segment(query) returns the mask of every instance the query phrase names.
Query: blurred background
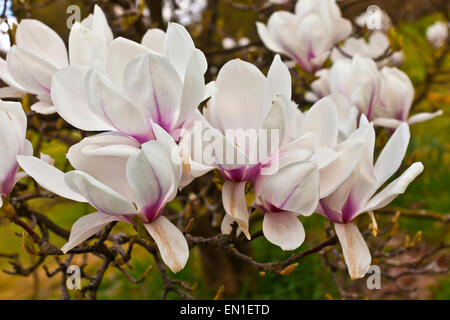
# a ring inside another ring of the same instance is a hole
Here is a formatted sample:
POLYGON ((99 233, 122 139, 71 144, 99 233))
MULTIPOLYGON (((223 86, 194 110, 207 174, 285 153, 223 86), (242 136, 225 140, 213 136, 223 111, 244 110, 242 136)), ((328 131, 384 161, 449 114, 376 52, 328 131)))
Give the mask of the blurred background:
MULTIPOLYGON (((399 197, 384 214, 376 215, 380 228, 390 225, 388 238, 374 255, 374 265, 379 257, 388 257, 394 248, 403 248, 402 254, 386 264, 392 274, 401 273, 426 253, 439 249, 433 260, 441 269, 448 269, 450 232, 448 222, 421 217, 422 208, 435 216, 449 214, 450 205, 450 55, 434 50, 426 40, 426 29, 436 21, 449 21, 450 4, 448 0, 398 0, 372 1, 345 0, 338 2, 344 17, 353 20, 371 5, 376 4, 388 14, 395 29, 395 37, 401 44, 405 58, 400 67, 412 79, 419 99, 410 113, 443 109, 444 115, 429 121, 411 126, 412 137, 404 167, 415 161, 423 161, 425 168, 423 174, 409 186, 407 193, 399 197), (395 216, 398 207, 410 215, 395 216)), ((277 10, 293 10, 294 1, 184 0, 119 0, 115 1, 19 0, 8 1, 2 0, 0 4, 1 19, 0 30, 0 52, 4 58, 10 46, 9 27, 15 20, 26 18, 38 19, 57 31, 66 42, 70 30, 66 27, 67 7, 74 4, 81 8, 82 17, 87 16, 96 2, 104 9, 114 33, 138 41, 150 26, 165 29, 169 21, 176 21, 187 26, 197 46, 206 54, 208 61, 207 81, 213 80, 221 66, 230 59, 238 57, 256 64, 265 73, 274 55, 263 47, 256 32, 255 21, 266 22, 271 13, 277 10)), ((290 275, 262 274, 211 249, 195 247, 192 251, 186 268, 174 277, 196 285, 194 292, 197 298, 212 299, 221 287, 225 288, 225 297, 237 299, 335 299, 348 298, 389 299, 450 299, 450 277, 448 272, 436 274, 409 274, 393 281, 383 277, 381 290, 367 290, 364 279, 350 282, 347 274, 327 261, 327 256, 340 255, 331 247, 327 255, 317 254, 304 258, 290 275)), ((18 227, 1 222, 0 230, 0 267, 4 272, 0 273, 0 299, 59 299, 61 280, 56 277, 49 278, 43 268, 30 269, 27 277, 7 274, 12 269, 9 261, 17 259, 25 265, 34 265, 38 259, 23 250, 18 227), (11 253, 20 253, 12 258, 11 253)), ((98 299, 160 299, 163 286, 161 278, 155 269, 142 283, 134 284, 116 269, 109 269, 98 293, 98 299)), ((68 230, 75 220, 90 210, 87 206, 59 199, 35 199, 32 205, 35 210, 44 214, 68 230)), ((250 250, 256 262, 282 261, 290 256, 261 237, 252 242, 250 250)), ((327 221, 318 214, 302 220, 308 236, 302 250, 327 238, 327 221)), ((50 138, 42 143, 41 151, 54 157, 58 168, 67 169, 65 154, 70 145, 60 140, 50 138)), ((129 272, 138 279, 153 262, 152 256, 136 247, 129 272)), ((301 77, 293 77, 294 98, 302 110, 310 107, 303 99, 304 90, 301 77)), ((79 263, 89 262, 86 273, 98 266, 100 260, 92 256, 82 256, 73 261, 79 263)), ((49 256, 42 264, 53 270, 59 263, 49 256)), ((368 247, 376 249, 383 239, 370 238, 368 247)), ((52 243, 62 245, 65 241, 51 234, 52 243)), ((114 230, 133 232, 129 226, 121 225, 114 230)), ((185 210, 176 201, 170 205, 175 210, 185 210)), ((204 233, 200 224, 193 232, 204 233)), ((381 132, 379 139, 387 139, 386 133, 381 132)), ((362 218, 361 225, 367 227, 368 222, 362 218)), ((258 231, 260 226, 257 221, 253 226, 258 231)), ((170 293, 167 298, 177 298, 170 293)))

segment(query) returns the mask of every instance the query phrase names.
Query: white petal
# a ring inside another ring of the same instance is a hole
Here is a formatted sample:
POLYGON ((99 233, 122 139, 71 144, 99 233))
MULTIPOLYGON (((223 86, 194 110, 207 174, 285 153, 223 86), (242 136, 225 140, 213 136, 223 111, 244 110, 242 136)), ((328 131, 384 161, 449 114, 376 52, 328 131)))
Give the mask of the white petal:
POLYGON ((245 188, 246 182, 233 182, 226 180, 222 188, 222 202, 225 210, 227 214, 231 216, 237 223, 239 227, 246 236, 250 240, 249 225, 249 214, 246 202, 245 193, 245 188))
POLYGON ((30 19, 22 19, 18 26, 15 37, 17 45, 23 49, 41 58, 56 68, 61 68, 67 66, 68 63, 67 58, 67 54, 65 45, 63 41, 56 32, 38 20, 30 19))
POLYGON ((172 272, 176 273, 183 269, 187 262, 189 255, 189 250, 187 242, 180 230, 170 222, 167 218, 161 216, 151 223, 144 225, 152 238, 155 240, 162 259, 172 272))
POLYGON ((371 261, 371 257, 369 249, 360 231, 354 223, 341 224, 335 223, 335 229, 343 251, 345 261, 347 265, 349 273, 352 279, 358 279, 363 278, 370 266, 371 261))
POLYGON ((431 113, 419 113, 412 116, 408 119, 408 123, 411 124, 417 123, 420 122, 427 121, 435 117, 439 116, 443 114, 443 110, 439 110, 431 113))
POLYGON ((87 72, 83 78, 84 89, 89 107, 96 115, 112 126, 118 131, 133 138, 142 143, 152 138, 149 126, 147 120, 138 108, 120 93, 120 91, 102 74, 92 69, 87 72))
POLYGON ((156 29, 149 29, 144 35, 141 41, 141 44, 150 49, 158 53, 162 54, 163 52, 164 43, 165 39, 165 33, 163 30, 155 28, 156 29))
POLYGON ((165 129, 166 131, 171 132, 178 119, 180 108, 180 103, 182 88, 182 83, 176 71, 167 58, 154 54, 148 54, 139 56, 131 60, 126 67, 124 73, 124 88, 126 93, 140 109, 145 118, 150 119, 165 129))
POLYGON ((73 248, 101 230, 105 226, 114 221, 125 221, 121 216, 113 215, 108 215, 100 212, 96 212, 81 217, 73 224, 68 241, 61 249, 65 254, 73 248))
POLYGON ((410 137, 410 133, 408 125, 405 123, 398 127, 385 146, 378 157, 376 162, 374 166, 374 170, 377 182, 374 191, 378 189, 382 184, 398 170, 405 155, 409 141, 410 137))
POLYGON ((94 131, 113 130, 113 127, 102 120, 89 108, 87 102, 83 89, 83 78, 88 69, 81 66, 71 66, 58 71, 53 76, 52 81, 51 96, 56 108, 56 110, 61 117, 70 124, 79 129, 89 131, 94 131))
POLYGON ((169 23, 166 34, 163 52, 164 52, 164 55, 168 57, 172 65, 174 66, 178 73, 180 78, 184 80, 185 73, 192 53, 195 48, 194 43, 192 39, 186 29, 182 25, 175 23, 169 23))
POLYGON ((294 250, 300 246, 304 242, 305 236, 305 231, 302 224, 294 213, 286 212, 269 213, 269 212, 264 214, 263 226, 262 226, 264 235, 268 241, 279 246, 283 250, 294 250))
POLYGON ((271 35, 267 26, 260 22, 256 22, 257 31, 259 36, 261 40, 268 49, 275 52, 281 53, 285 53, 281 46, 279 45, 275 39, 271 37, 271 35))
POLYGON ((31 106, 31 110, 37 113, 47 115, 52 114, 56 112, 56 109, 49 97, 45 97, 44 99, 39 101, 35 103, 31 106))
POLYGON ((8 70, 7 63, 4 59, 0 58, 0 77, 3 81, 14 89, 18 91, 25 91, 20 85, 20 84, 15 81, 11 75, 8 70))
POLYGON ((69 187, 76 192, 84 196, 93 207, 104 213, 113 215, 136 214, 136 208, 120 194, 89 175, 81 171, 75 170, 76 171, 71 171, 65 174, 64 180, 69 187))
POLYGON ((7 56, 7 61, 8 69, 14 80, 18 82, 27 92, 40 95, 50 95, 51 80, 52 74, 58 70, 46 61, 31 53, 22 49, 17 46, 13 46, 10 50, 7 56))
POLYGON ((128 63, 136 56, 151 52, 151 50, 140 44, 130 40, 120 37, 118 37, 112 41, 108 48, 106 60, 105 65, 105 70, 106 74, 113 83, 119 88, 123 87, 123 77, 125 68, 128 63))
POLYGON ((96 68, 103 71, 104 66, 104 62, 106 55, 106 48, 102 40, 92 31, 78 22, 76 22, 71 29, 69 37, 69 49, 70 63, 72 66, 77 65, 96 68))
POLYGON ((396 119, 390 118, 378 117, 373 120, 374 125, 392 129, 396 129, 404 122, 396 119))
POLYGON ((383 207, 387 205, 392 201, 400 194, 404 193, 409 184, 423 171, 423 164, 420 162, 416 162, 411 165, 401 176, 393 181, 377 194, 368 202, 366 206, 361 212, 366 212, 375 210, 383 207))
POLYGON ((126 167, 129 157, 139 152, 140 146, 134 139, 115 133, 105 133, 85 138, 80 142, 72 146, 67 153, 67 157, 73 167, 90 175, 97 180, 118 192, 130 201, 134 200, 126 177, 126 167))
POLYGON ((291 100, 291 76, 289 71, 287 67, 281 60, 280 56, 276 55, 272 63, 267 76, 267 89, 269 94, 268 98, 271 102, 273 100, 275 95, 283 95, 286 99, 291 100))
POLYGON ((109 44, 113 39, 113 34, 111 28, 110 28, 105 15, 100 6, 96 5, 94 7, 94 11, 92 19, 92 29, 95 34, 100 38, 105 46, 109 44))
POLYGON ((72 190, 66 183, 64 179, 64 173, 53 166, 42 160, 32 156, 17 156, 18 162, 22 169, 42 187, 62 197, 80 202, 87 202, 87 200, 79 193, 72 190))

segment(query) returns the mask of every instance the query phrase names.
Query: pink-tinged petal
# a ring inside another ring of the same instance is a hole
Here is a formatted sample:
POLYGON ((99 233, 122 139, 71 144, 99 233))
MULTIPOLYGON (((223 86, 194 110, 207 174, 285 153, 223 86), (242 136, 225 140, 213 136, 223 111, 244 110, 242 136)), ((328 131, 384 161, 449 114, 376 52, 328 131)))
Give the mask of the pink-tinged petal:
POLYGON ((204 64, 205 58, 203 53, 196 48, 193 52, 188 64, 184 79, 180 107, 180 112, 178 121, 178 125, 182 124, 191 115, 193 111, 197 109, 200 104, 204 100, 205 92, 205 85, 204 74, 206 70, 206 65, 204 64))
MULTIPOLYGON (((0 77, 2 81, 9 85, 12 89, 23 92, 25 91, 20 85, 20 84, 15 81, 9 72, 6 60, 0 58, 0 77)), ((3 95, 5 96, 3 97, 11 97, 9 96, 3 95)))
POLYGON ((259 69, 251 64, 238 59, 234 59, 226 63, 220 70, 216 80, 217 92, 212 103, 208 106, 210 115, 213 115, 219 119, 224 129, 259 129, 263 122, 268 111, 263 104, 266 85, 266 79, 259 69))
POLYGON ((305 241, 305 231, 301 222, 295 214, 288 212, 275 212, 277 213, 268 212, 264 214, 263 226, 262 227, 264 235, 268 241, 278 246, 283 250, 295 250, 305 241))
POLYGON ((362 235, 357 226, 353 223, 349 223, 343 224, 335 223, 335 230, 343 251, 344 257, 351 279, 358 279, 363 278, 370 266, 371 260, 371 255, 368 247, 362 235))
POLYGON ((148 122, 141 110, 121 94, 120 92, 109 79, 102 74, 92 69, 84 75, 83 79, 84 91, 86 95, 86 99, 89 107, 93 113, 120 132, 124 134, 132 137, 141 143, 144 143, 152 138, 148 122))
POLYGON ((165 37, 165 33, 163 30, 155 28, 156 29, 149 29, 144 35, 141 41, 141 44, 157 53, 162 54, 163 52, 165 37))
POLYGON ((115 215, 108 215, 101 212, 96 212, 83 216, 80 218, 73 224, 68 241, 61 249, 65 254, 75 247, 95 234, 110 223, 116 221, 126 221, 123 217, 115 215))
POLYGON ((261 40, 268 49, 274 52, 283 53, 285 53, 283 49, 278 43, 275 38, 272 38, 272 37, 269 30, 266 25, 260 22, 256 22, 257 32, 261 40))
POLYGON ((36 55, 56 68, 62 68, 68 65, 67 54, 66 48, 64 42, 56 32, 38 20, 30 19, 22 19, 18 26, 15 37, 17 45, 23 49, 36 55))
POLYGON ((51 96, 53 102, 54 102, 56 110, 61 117, 70 124, 77 128, 88 131, 95 131, 114 130, 112 126, 108 124, 94 113, 91 110, 88 106, 86 98, 83 89, 83 78, 88 69, 81 66, 71 66, 58 71, 54 74, 52 79, 51 96))
POLYGON ((403 194, 410 183, 423 171, 424 167, 421 162, 416 162, 411 165, 401 176, 393 181, 389 184, 381 191, 377 194, 368 202, 366 206, 361 212, 366 212, 376 210, 383 207, 387 205, 396 198, 399 194, 403 194))
POLYGON ((249 214, 246 202, 245 193, 245 188, 246 182, 233 182, 228 180, 224 182, 222 190, 222 202, 225 210, 227 214, 231 216, 237 223, 239 227, 250 241, 249 224, 249 214))
POLYGON ((56 68, 41 58, 17 46, 13 46, 10 50, 7 56, 7 61, 8 69, 14 80, 20 84, 27 92, 40 95, 50 95, 51 80, 52 74, 58 70, 56 68))
POLYGON ((0 99, 7 98, 23 98, 25 94, 25 92, 18 89, 14 87, 2 87, 4 88, 0 88, 0 99))
POLYGON ((137 212, 136 208, 120 194, 91 176, 81 171, 75 170, 76 171, 71 171, 65 174, 64 179, 65 183, 74 191, 84 196, 93 207, 106 214, 115 215, 123 215, 136 214, 137 212))
POLYGON ((67 157, 72 166, 76 169, 85 172, 122 195, 129 201, 133 201, 132 193, 127 181, 126 174, 126 167, 128 159, 133 155, 139 152, 141 146, 132 138, 115 133, 105 133, 85 138, 80 142, 72 146, 67 153, 67 157))
POLYGON ((176 273, 183 269, 186 264, 189 257, 189 248, 186 240, 184 237, 182 232, 166 218, 161 216, 149 224, 144 224, 151 237, 155 240, 162 259, 172 272, 176 273))
POLYGON ((17 160, 21 168, 41 186, 47 190, 65 198, 80 202, 87 202, 83 195, 71 189, 66 183, 64 179, 64 173, 53 166, 42 160, 32 156, 17 156, 17 160))
POLYGON ((314 163, 307 161, 301 161, 290 164, 279 169, 275 174, 264 176, 259 176, 255 184, 255 195, 257 203, 261 203, 270 212, 272 207, 282 211, 294 212, 298 214, 307 215, 312 214, 317 206, 319 198, 319 171, 314 163))
POLYGON ((145 215, 146 219, 150 222, 154 220, 161 214, 165 204, 173 199, 176 195, 179 181, 179 177, 175 177, 175 171, 173 162, 164 145, 157 141, 150 141, 142 145, 142 150, 136 155, 130 158, 127 165, 126 172, 128 181, 134 196, 135 202, 141 212, 145 215))
POLYGON ((112 40, 113 42, 113 34, 111 28, 110 28, 106 17, 100 6, 96 5, 94 7, 94 11, 92 19, 92 29, 95 34, 100 38, 104 46, 108 45, 112 40))
POLYGON ((431 113, 419 113, 412 116, 407 120, 408 124, 412 124, 422 122, 427 121, 441 115, 443 115, 443 111, 441 110, 436 111, 431 113))
POLYGON ((124 73, 124 88, 127 95, 139 108, 144 117, 151 120, 159 125, 169 132, 173 129, 178 119, 180 111, 180 105, 182 89, 182 83, 175 69, 165 57, 151 53, 139 56, 131 60, 126 67, 124 73))
POLYGON ((73 66, 77 65, 95 68, 103 71, 104 65, 103 65, 106 55, 106 47, 102 40, 92 31, 78 22, 77 22, 72 26, 69 38, 69 48, 70 64, 73 66))
POLYGON ((376 162, 374 166, 374 170, 376 178, 376 184, 374 187, 374 192, 385 182, 398 170, 405 155, 409 141, 410 137, 410 133, 408 125, 405 123, 398 127, 385 146, 378 157, 376 162))
POLYGON ((378 117, 373 120, 374 125, 383 127, 391 129, 397 129, 400 125, 404 123, 404 121, 396 120, 398 119, 388 118, 378 117))
POLYGON ((151 52, 151 50, 144 46, 140 44, 130 40, 120 37, 118 37, 112 41, 108 48, 107 53, 105 65, 105 70, 106 74, 113 83, 119 88, 123 88, 124 71, 126 66, 134 57, 151 52))
POLYGON ((195 47, 194 43, 190 35, 187 31, 182 25, 173 22, 168 24, 163 51, 164 55, 168 57, 170 62, 176 69, 180 78, 184 79, 186 70, 193 51, 195 47))

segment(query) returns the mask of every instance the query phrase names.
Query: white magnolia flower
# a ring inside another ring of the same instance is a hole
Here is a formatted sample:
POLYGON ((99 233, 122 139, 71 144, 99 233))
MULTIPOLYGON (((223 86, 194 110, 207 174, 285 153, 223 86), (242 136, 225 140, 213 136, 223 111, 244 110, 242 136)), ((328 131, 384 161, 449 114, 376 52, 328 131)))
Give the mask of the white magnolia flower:
POLYGON ((0 100, 0 147, 2 151, 0 158, 0 208, 3 203, 2 196, 8 196, 18 180, 25 176, 23 172, 18 172, 18 164, 16 158, 17 155, 32 155, 33 151, 33 148, 31 144, 26 138, 27 119, 20 103, 18 102, 7 102, 0 100))
POLYGON ((427 28, 426 33, 427 40, 436 48, 439 48, 443 46, 447 40, 448 36, 448 24, 439 20, 432 25, 427 28))
POLYGON ((408 124, 404 123, 400 125, 391 137, 378 157, 377 161, 373 165, 375 134, 372 123, 368 123, 367 119, 362 115, 359 128, 353 133, 365 139, 364 149, 357 165, 348 179, 334 192, 321 200, 317 211, 335 223, 335 230, 342 247, 345 260, 352 279, 362 278, 366 274, 371 262, 371 255, 364 239, 357 227, 353 222, 356 217, 363 213, 368 212, 384 207, 405 191, 407 187, 423 170, 423 165, 419 162, 414 163, 399 177, 386 186, 382 191, 375 193, 399 168, 406 152, 410 136, 408 124))
POLYGON ((357 54, 351 59, 342 59, 335 62, 332 67, 330 73, 330 84, 331 92, 344 95, 350 102, 350 103, 358 108, 360 112, 365 114, 369 120, 373 118, 374 114, 374 109, 378 102, 381 82, 380 77, 380 73, 374 61, 370 58, 361 56, 357 54))
POLYGON ((370 7, 364 12, 358 16, 354 19, 355 23, 361 28, 366 27, 370 30, 381 30, 385 32, 392 26, 392 22, 388 14, 383 10, 376 6, 370 7))
POLYGON ((305 95, 305 99, 310 102, 315 102, 320 99, 331 94, 330 81, 329 77, 330 73, 330 69, 321 69, 314 74, 319 78, 311 82, 311 91, 308 91, 305 95))
POLYGON ((273 51, 287 55, 299 64, 302 68, 308 72, 313 72, 320 68, 328 57, 331 50, 335 44, 349 36, 352 31, 352 27, 350 21, 342 18, 340 10, 334 0, 299 0, 296 5, 294 14, 287 11, 278 11, 272 14, 268 21, 267 26, 257 21, 257 29, 259 36, 267 48, 273 51))
POLYGON ((419 113, 408 118, 410 109, 414 99, 414 87, 411 81, 407 75, 399 69, 395 68, 384 67, 381 71, 381 77, 380 98, 374 112, 374 124, 390 128, 397 128, 401 123, 406 122, 409 124, 426 121, 442 114, 442 110, 431 113, 419 113))
MULTIPOLYGON (((20 92, 35 94, 39 101, 31 106, 32 110, 38 113, 49 114, 54 113, 56 110, 51 98, 52 75, 69 64, 66 47, 63 41, 56 32, 38 20, 30 19, 23 19, 19 24, 15 35, 16 43, 9 51, 6 60, 0 59, 0 78, 11 87, 8 97, 18 97, 20 92)), ((71 65, 97 65, 101 59, 98 55, 103 52, 113 37, 105 16, 100 7, 96 5, 94 9, 94 14, 89 16, 81 23, 74 23, 69 39, 69 56, 71 65)))
POLYGON ((142 45, 120 37, 111 42, 107 50, 104 71, 80 66, 73 66, 65 68, 54 75, 52 85, 52 98, 60 116, 75 127, 88 131, 116 131, 131 137, 142 143, 154 139, 149 119, 162 127, 178 141, 179 130, 190 116, 196 111, 199 104, 204 99, 205 85, 203 76, 207 68, 206 58, 200 50, 196 49, 190 35, 182 25, 170 23, 166 33, 158 29, 151 29, 143 36, 142 45))
POLYGON ((65 173, 43 161, 31 156, 17 156, 21 167, 43 187, 60 196, 80 202, 87 202, 99 211, 82 217, 73 225, 69 240, 61 250, 65 253, 96 233, 112 221, 122 221, 134 224, 133 217, 138 216, 158 247, 163 260, 173 272, 179 272, 185 265, 189 255, 188 245, 181 231, 162 215, 165 204, 175 198, 181 177, 181 161, 177 145, 170 136, 156 124, 152 124, 156 139, 140 146, 135 140, 117 133, 105 133, 86 138, 70 148, 67 156, 71 164, 76 170, 65 173))

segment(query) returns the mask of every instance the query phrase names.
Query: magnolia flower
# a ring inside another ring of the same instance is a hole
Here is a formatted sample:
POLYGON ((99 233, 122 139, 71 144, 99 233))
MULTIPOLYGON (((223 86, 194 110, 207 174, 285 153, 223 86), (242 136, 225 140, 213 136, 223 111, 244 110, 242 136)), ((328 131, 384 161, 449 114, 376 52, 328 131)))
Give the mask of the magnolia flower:
POLYGON ((155 139, 149 119, 161 126, 177 140, 180 128, 196 109, 204 97, 205 84, 203 76, 207 68, 207 62, 202 52, 196 48, 189 34, 183 26, 171 22, 166 33, 158 29, 151 29, 144 36, 141 44, 122 38, 115 39, 110 45, 106 53, 105 70, 101 71, 80 66, 71 66, 56 73, 53 78, 52 87, 52 97, 59 115, 75 127, 88 131, 116 131, 131 137, 141 143, 155 139))
POLYGON ((76 170, 64 173, 43 161, 31 156, 17 156, 21 167, 43 187, 60 196, 80 202, 87 202, 99 211, 84 216, 75 222, 72 228, 69 240, 62 248, 64 254, 96 233, 112 221, 122 221, 135 224, 133 217, 138 217, 158 247, 163 260, 173 272, 178 272, 185 266, 189 253, 188 245, 181 231, 162 215, 165 204, 174 199, 181 179, 181 160, 178 155, 177 146, 171 137, 158 125, 152 124, 156 139, 140 146, 134 139, 115 133, 106 133, 87 138, 70 148, 67 156, 71 164, 76 170))
POLYGON ((365 57, 356 54, 352 59, 344 59, 336 61, 333 65, 330 72, 330 84, 331 92, 341 94, 345 96, 349 100, 351 104, 357 107, 361 113, 365 114, 369 120, 373 118, 374 114, 374 108, 378 103, 380 87, 380 73, 375 63, 371 58, 365 57))
MULTIPOLYGON (((344 53, 353 57, 357 53, 361 56, 368 57, 375 59, 383 56, 390 47, 390 42, 386 34, 380 31, 373 31, 367 41, 363 38, 348 38, 342 46, 340 47, 344 53)), ((402 63, 402 51, 398 51, 376 63, 379 66, 383 66, 389 64, 393 64, 397 65, 402 63)), ((348 56, 344 55, 338 48, 334 48, 331 55, 332 62, 342 59, 348 59, 348 56)))
POLYGON ((427 28, 426 33, 427 40, 436 48, 439 48, 443 46, 447 40, 448 36, 448 27, 447 23, 439 21, 437 21, 432 25, 427 28))
POLYGON ((229 223, 233 220, 237 222, 241 230, 249 237, 248 226, 248 212, 245 200, 245 186, 247 181, 251 181, 261 174, 262 170, 270 170, 265 167, 274 164, 276 159, 270 159, 284 143, 290 141, 292 136, 287 122, 294 121, 294 117, 288 117, 283 115, 285 109, 291 110, 291 80, 289 71, 277 54, 266 77, 252 64, 236 59, 227 62, 220 70, 215 83, 211 98, 203 112, 212 127, 209 132, 216 142, 213 152, 214 163, 208 163, 216 166, 226 180, 222 189, 222 198, 224 207, 228 216, 224 219, 223 228, 228 229, 229 223), (265 151, 261 146, 266 146, 265 151), (232 159, 228 161, 230 154, 232 159))
POLYGON ((356 24, 361 28, 366 27, 370 30, 381 30, 385 32, 392 26, 391 20, 388 14, 383 10, 376 6, 370 6, 367 10, 358 16, 354 19, 356 24))
MULTIPOLYGON (((23 19, 19 24, 15 35, 16 43, 9 51, 6 60, 0 60, 1 79, 11 87, 11 96, 18 96, 18 92, 24 92, 37 95, 38 101, 30 107, 36 113, 49 114, 54 113, 56 110, 51 98, 52 74, 69 65, 65 43, 56 32, 38 20, 30 19, 23 19)), ((94 9, 94 14, 85 19, 81 24, 76 22, 71 31, 69 42, 69 48, 70 64, 75 65, 89 65, 97 61, 96 52, 102 51, 112 39, 112 34, 102 10, 96 5, 94 9)))
POLYGON ((20 103, 16 102, 7 102, 0 100, 0 147, 2 151, 0 159, 0 208, 3 204, 2 196, 8 196, 12 190, 17 181, 24 177, 24 172, 18 172, 18 164, 16 158, 17 155, 32 155, 33 151, 33 148, 31 144, 26 138, 27 119, 20 103))
POLYGON ((313 72, 320 68, 328 57, 331 50, 335 44, 344 39, 352 32, 352 27, 350 21, 342 18, 340 10, 334 0, 300 0, 296 3, 295 14, 285 11, 278 11, 272 14, 268 21, 267 26, 259 22, 256 25, 259 36, 267 48, 273 51, 287 55, 298 63, 302 68, 308 72, 313 72))
POLYGON ((400 125, 391 137, 378 157, 377 161, 373 164, 375 133, 372 123, 368 123, 367 119, 362 115, 359 128, 353 133, 365 139, 364 151, 350 177, 334 192, 320 201, 317 211, 335 223, 335 230, 342 247, 344 256, 351 278, 356 279, 363 277, 369 268, 371 261, 370 252, 364 239, 354 222, 355 218, 363 213, 373 211, 387 205, 406 190, 407 186, 423 171, 423 165, 419 161, 413 164, 399 177, 390 183, 381 191, 375 194, 378 190, 398 169, 406 152, 410 136, 408 124, 404 123, 400 125))
POLYGON ((277 173, 273 175, 262 175, 257 177, 254 184, 255 196, 255 206, 265 213, 262 227, 264 235, 268 241, 279 246, 284 250, 294 250, 302 244, 305 238, 305 232, 302 224, 297 217, 299 215, 309 216, 313 213, 318 203, 319 197, 319 173, 316 165, 312 161, 307 161, 311 154, 305 157, 292 157, 292 154, 286 154, 280 158, 280 167, 277 173))
POLYGON ((380 97, 379 102, 374 111, 375 117, 374 124, 390 128, 397 128, 401 123, 406 122, 409 124, 413 124, 419 122, 426 121, 442 114, 442 110, 431 113, 419 113, 412 116, 408 119, 409 112, 414 99, 414 88, 412 83, 408 76, 403 72, 396 68, 384 67, 381 71, 381 78, 380 97))

